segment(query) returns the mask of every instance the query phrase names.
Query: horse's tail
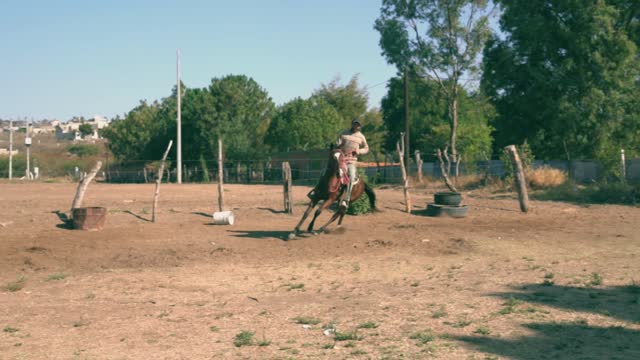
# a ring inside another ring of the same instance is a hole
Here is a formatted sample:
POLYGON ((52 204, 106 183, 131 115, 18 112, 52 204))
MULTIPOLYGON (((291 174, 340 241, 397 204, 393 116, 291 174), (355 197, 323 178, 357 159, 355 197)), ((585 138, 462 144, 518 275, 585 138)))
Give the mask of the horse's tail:
POLYGON ((372 188, 366 183, 364 185, 364 190, 368 197, 370 204, 371 212, 377 212, 378 210, 376 206, 376 195, 372 188))

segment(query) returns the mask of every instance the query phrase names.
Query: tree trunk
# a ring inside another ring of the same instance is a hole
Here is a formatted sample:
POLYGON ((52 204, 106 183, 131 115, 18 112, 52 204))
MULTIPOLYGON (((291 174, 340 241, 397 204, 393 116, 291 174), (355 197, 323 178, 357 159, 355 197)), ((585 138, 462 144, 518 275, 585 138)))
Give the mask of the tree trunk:
MULTIPOLYGON (((458 91, 457 87, 454 87, 451 102, 450 114, 451 118, 451 132, 450 136, 451 156, 451 162, 457 165, 458 159, 456 140, 456 136, 458 124, 458 91)), ((459 174, 458 173, 457 166, 455 176, 457 178, 459 174)))
POLYGON ((522 212, 527 212, 529 208, 528 202, 529 202, 525 176, 522 164, 518 153, 515 145, 510 145, 504 148, 506 152, 510 154, 513 165, 516 172, 515 177, 516 187, 518 191, 519 197, 520 207, 522 212))
POLYGON ((410 194, 408 188, 409 190, 409 180, 405 165, 403 156, 405 153, 404 134, 401 133, 401 138, 399 143, 396 143, 396 145, 400 161, 401 168, 403 180, 403 184, 405 203, 405 209, 407 213, 411 214, 412 207, 410 194))
POLYGON ((96 175, 103 163, 99 160, 89 174, 82 179, 78 186, 77 191, 72 204, 71 210, 81 207, 85 192, 89 184, 93 179, 96 175))
MULTIPOLYGON (((457 192, 456 188, 450 180, 446 170, 444 162, 442 156, 442 152, 439 148, 437 151, 437 156, 439 160, 441 172, 445 182, 445 185, 453 192, 457 192)), ((446 147, 445 149, 445 156, 446 154, 446 147)))
POLYGON ((404 80, 404 95, 405 105, 405 133, 406 139, 405 137, 403 148, 406 152, 400 156, 405 156, 405 165, 407 168, 407 174, 409 174, 408 168, 410 163, 410 121, 409 100, 408 77, 408 69, 409 68, 405 67, 404 80))

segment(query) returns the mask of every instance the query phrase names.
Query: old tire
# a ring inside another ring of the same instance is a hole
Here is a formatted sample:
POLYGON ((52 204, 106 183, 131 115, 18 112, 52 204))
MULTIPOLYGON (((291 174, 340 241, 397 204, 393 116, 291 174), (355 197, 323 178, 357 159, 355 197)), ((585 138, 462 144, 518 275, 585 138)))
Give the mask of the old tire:
POLYGON ((468 208, 466 205, 452 206, 443 205, 435 204, 427 204, 426 215, 434 217, 444 216, 448 216, 456 218, 461 218, 466 216, 468 212, 468 208))
POLYGON ((462 202, 462 197, 460 193, 456 192, 439 192, 434 194, 434 200, 435 204, 440 205, 453 206, 457 206, 462 202))

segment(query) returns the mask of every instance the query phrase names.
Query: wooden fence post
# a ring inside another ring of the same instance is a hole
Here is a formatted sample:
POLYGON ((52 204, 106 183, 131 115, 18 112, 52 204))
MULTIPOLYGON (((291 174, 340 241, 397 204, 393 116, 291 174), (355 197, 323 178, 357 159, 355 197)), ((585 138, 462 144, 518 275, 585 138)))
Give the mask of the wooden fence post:
POLYGON ((423 181, 423 172, 422 165, 423 167, 423 162, 421 158, 421 155, 419 150, 416 150, 415 153, 415 157, 417 166, 417 170, 418 182, 421 184, 423 181))
POLYGON ((293 214, 293 206, 292 201, 293 203, 292 190, 292 183, 291 168, 289 162, 282 162, 283 175, 284 197, 284 211, 289 214, 293 214))
POLYGON ((224 170, 224 166, 222 148, 222 141, 220 138, 218 141, 218 199, 219 211, 222 212, 224 205, 224 191, 223 186, 224 170))
POLYGON ((626 166, 625 153, 624 149, 621 149, 621 178, 623 183, 626 182, 626 166))
POLYGON ((405 208, 406 212, 410 214, 412 207, 411 200, 408 188, 409 188, 409 180, 407 172, 405 167, 404 160, 405 149, 404 138, 404 133, 401 133, 400 137, 400 141, 396 143, 396 146, 400 161, 401 169, 403 180, 403 184, 405 203, 405 208))
POLYGON ((505 152, 509 153, 516 173, 515 180, 519 196, 520 208, 522 212, 527 212, 529 208, 528 202, 529 202, 525 176, 522 164, 515 145, 510 145, 504 148, 505 152))
POLYGON ((171 139, 163 156, 156 181, 152 212, 152 222, 156 222, 156 209, 158 201, 160 186, 162 180, 166 159, 170 150, 172 146, 173 141, 171 139))

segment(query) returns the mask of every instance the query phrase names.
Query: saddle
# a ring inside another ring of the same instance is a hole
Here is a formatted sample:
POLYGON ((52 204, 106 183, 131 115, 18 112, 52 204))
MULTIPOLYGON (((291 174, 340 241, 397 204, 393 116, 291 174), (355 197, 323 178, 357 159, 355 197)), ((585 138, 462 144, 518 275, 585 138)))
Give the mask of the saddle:
MULTIPOLYGON (((350 179, 348 175, 346 167, 342 167, 344 168, 341 168, 340 177, 336 180, 339 180, 331 183, 329 188, 330 192, 337 192, 349 185, 350 179)), ((355 177, 357 178, 353 180, 353 185, 357 184, 360 181, 359 177, 355 177)))
MULTIPOLYGON (((339 178, 333 177, 334 180, 329 184, 329 192, 336 192, 344 190, 348 186, 349 182, 349 177, 347 173, 346 167, 344 167, 341 172, 341 176, 339 178)), ((307 197, 313 200, 317 196, 320 191, 316 187, 307 194, 307 197)), ((358 177, 353 181, 353 185, 360 183, 360 178, 358 177)))

